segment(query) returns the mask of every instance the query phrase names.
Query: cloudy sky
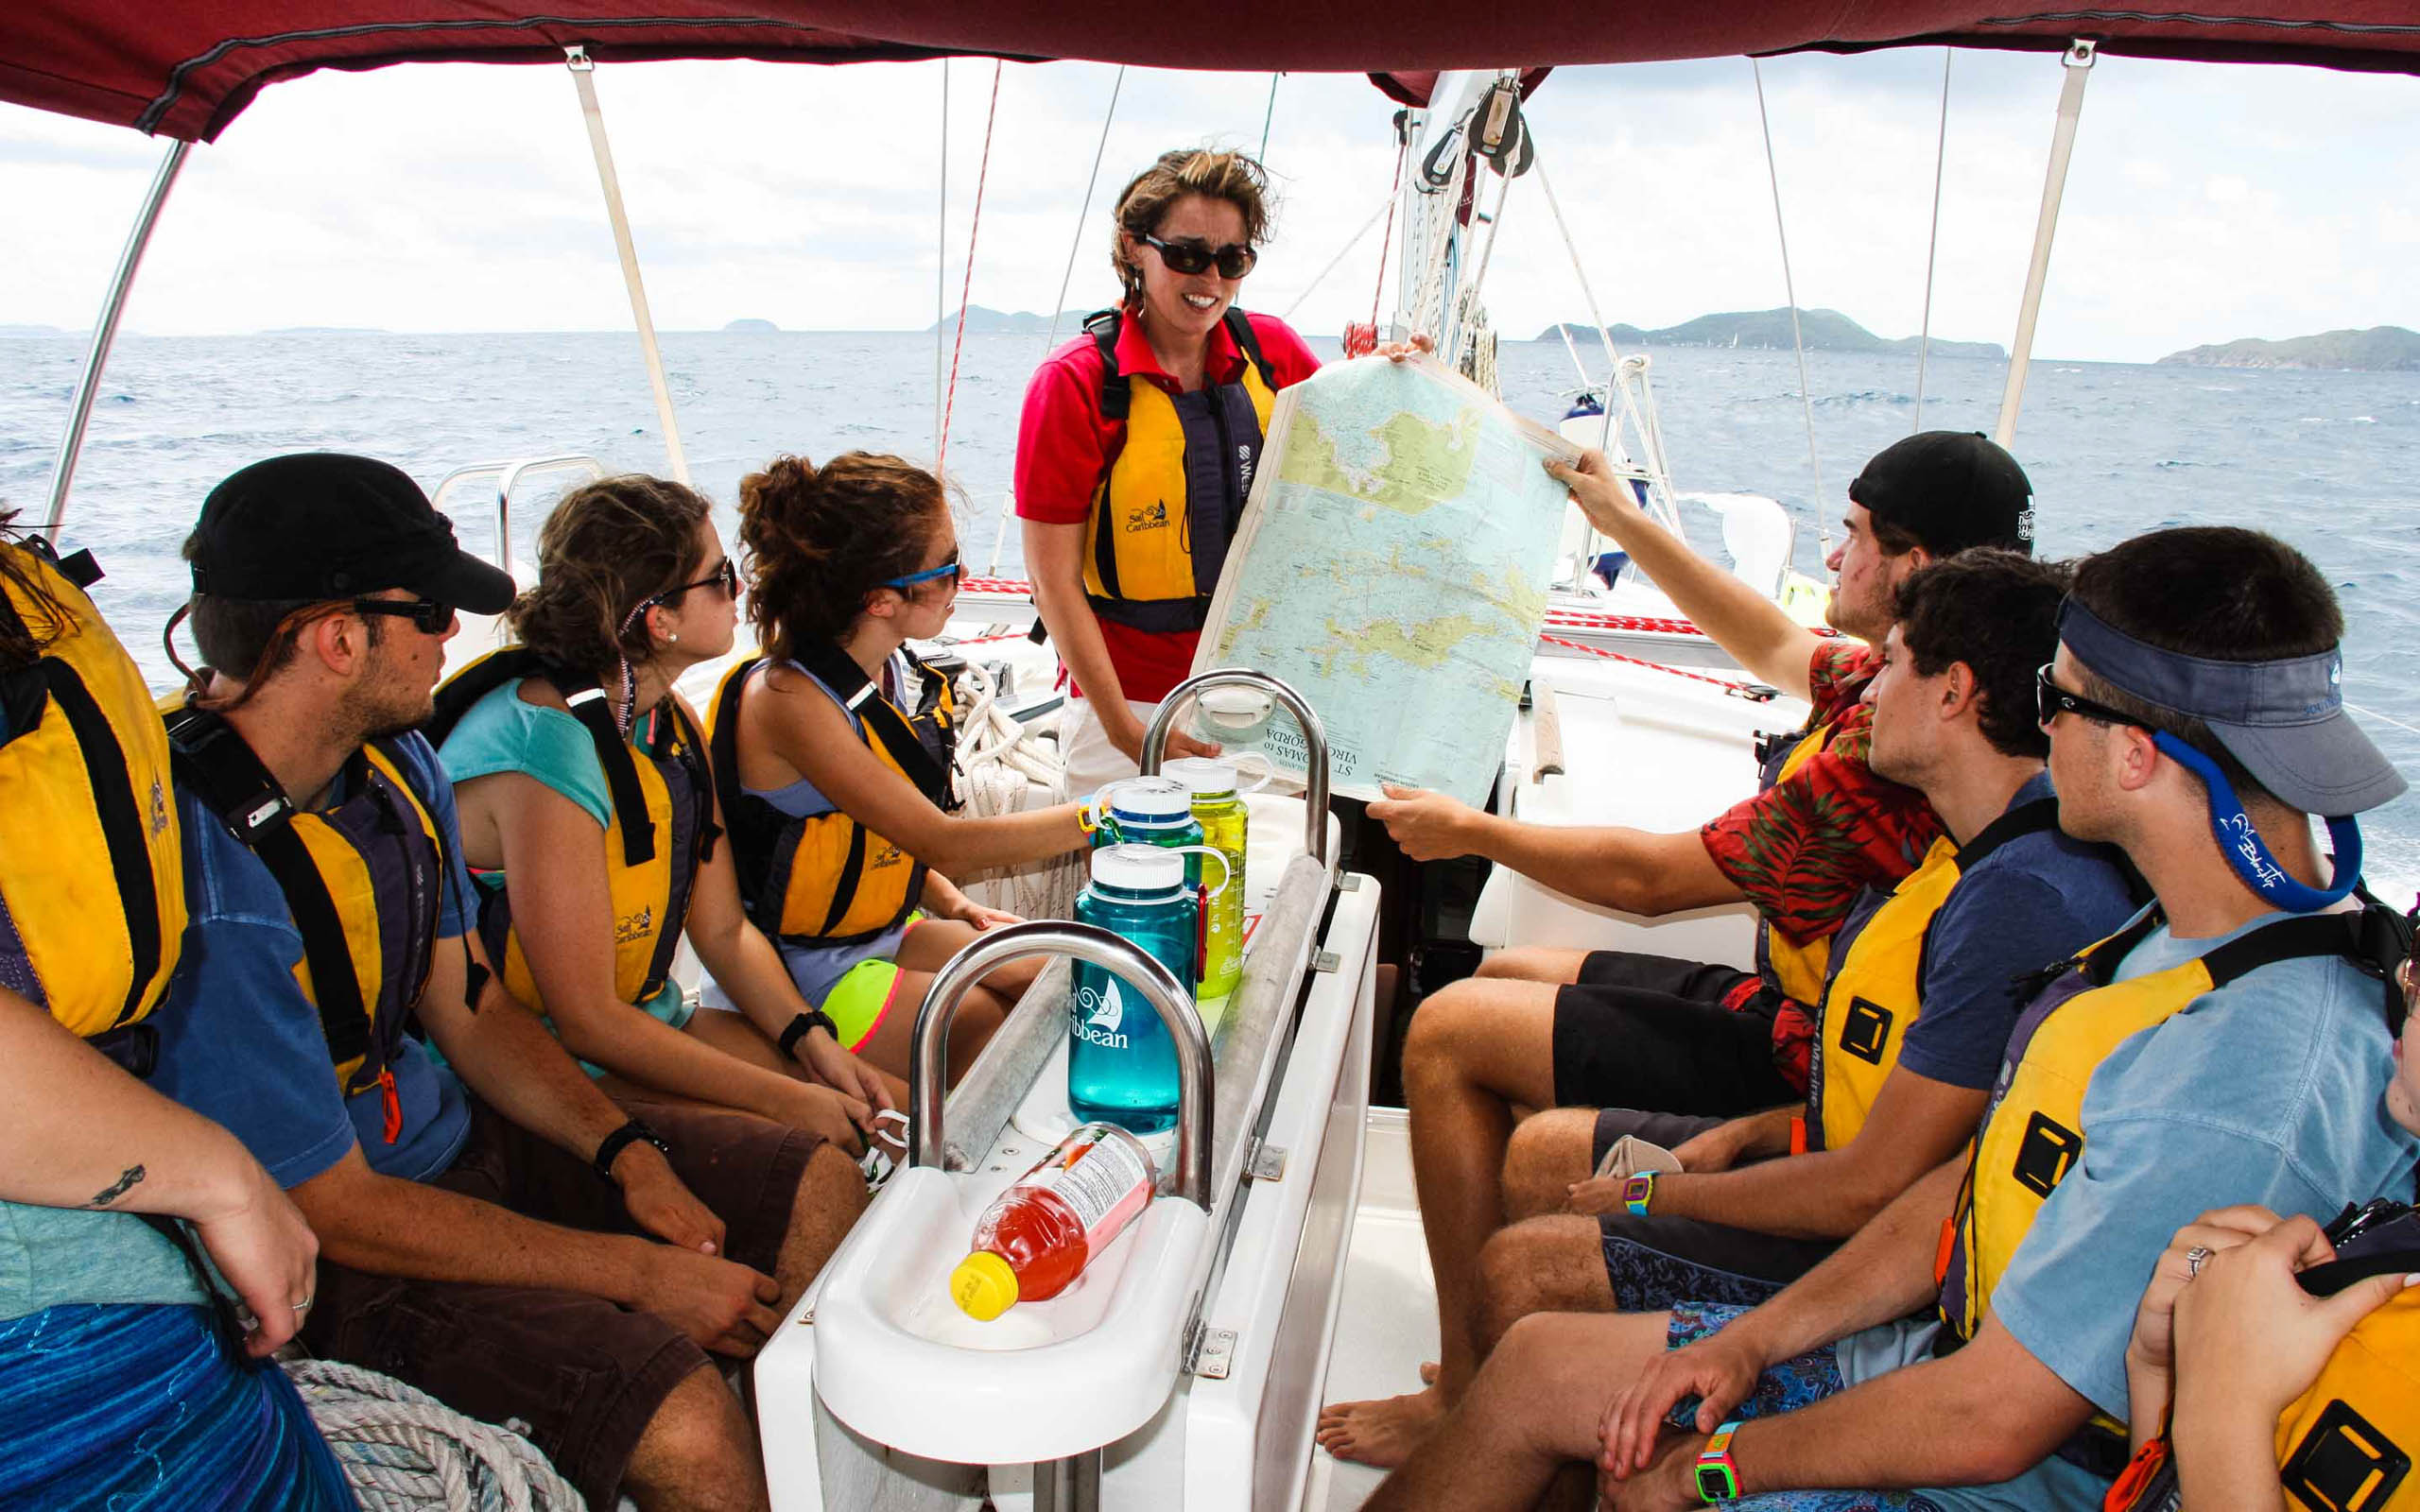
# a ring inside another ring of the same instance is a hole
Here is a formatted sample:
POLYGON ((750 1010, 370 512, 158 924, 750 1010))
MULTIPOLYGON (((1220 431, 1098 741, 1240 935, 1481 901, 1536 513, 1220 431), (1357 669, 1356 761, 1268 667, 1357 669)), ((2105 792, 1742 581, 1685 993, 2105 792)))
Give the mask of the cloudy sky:
MULTIPOLYGON (((149 334, 200 334, 306 325, 441 331, 597 330, 630 323, 572 85, 561 68, 447 65, 316 76, 273 87, 187 167, 137 286, 127 325, 149 334)), ((2060 358, 2145 361, 2195 342, 2387 323, 2420 327, 2420 139, 2411 129, 2420 81, 2310 70, 2104 60, 2094 70, 2036 352, 2060 358)), ((606 67, 597 76, 658 325, 697 330, 752 316, 793 329, 908 329, 934 318, 942 66, 697 63, 606 67)), ((1730 60, 1559 71, 1532 104, 1541 150, 1608 317, 1652 328, 1715 310, 1777 307, 1784 291, 1750 63, 1730 60)), ((1802 55, 1763 65, 1798 293, 1890 336, 1914 333, 1921 316, 1944 55, 1915 50, 1848 58, 1802 55)), ((1933 331, 1949 338, 2010 341, 2061 78, 2055 55, 1963 52, 1952 67, 1933 331)), ((1244 298, 1322 335, 1368 313, 1379 258, 1374 232, 1305 300, 1305 288, 1388 197, 1393 107, 1358 77, 1288 76, 1278 82, 1267 156, 1282 195, 1275 237, 1244 298)), ((84 327, 161 147, 133 132, 0 106, 0 322, 84 327)), ((1002 309, 1047 309, 1060 284, 1116 69, 1071 63, 1006 66, 1000 83, 971 301, 1002 309)), ((1207 141, 1258 146, 1270 77, 1137 71, 1127 72, 1068 304, 1105 302, 1106 196, 1157 149, 1207 141)), ((1569 258, 1531 180, 1513 186, 1487 293, 1500 330, 1519 336, 1584 309, 1569 258)), ((994 66, 951 64, 945 304, 957 306, 994 66)))

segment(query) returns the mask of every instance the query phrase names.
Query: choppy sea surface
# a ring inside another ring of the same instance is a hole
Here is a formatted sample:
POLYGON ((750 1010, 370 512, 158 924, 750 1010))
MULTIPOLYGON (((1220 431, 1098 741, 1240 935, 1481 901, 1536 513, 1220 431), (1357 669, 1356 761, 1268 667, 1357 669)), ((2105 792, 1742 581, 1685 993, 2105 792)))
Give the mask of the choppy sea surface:
MULTIPOLYGON (((288 450, 346 449, 391 459, 432 489, 453 469, 476 461, 562 453, 590 454, 615 470, 663 471, 666 451, 632 334, 417 335, 300 332, 239 336, 121 338, 105 376, 70 503, 67 537, 97 552, 111 574, 95 596, 156 683, 171 680, 157 631, 186 591, 177 549, 211 485, 244 463, 288 450)), ((2310 556, 2336 587, 2348 619, 2344 692, 2373 736, 2410 777, 2419 773, 2420 712, 2420 374, 2221 369, 2036 360, 2014 448, 2034 484, 2039 546, 2048 555, 2079 555, 2149 529, 2182 524, 2236 524, 2277 532, 2310 556)), ((931 335, 870 333, 665 334, 662 346, 693 478, 715 501, 728 537, 739 477, 782 451, 816 458, 856 447, 928 460, 935 455, 936 356, 931 335)), ((1916 364, 1910 358, 1809 353, 1819 495, 1794 357, 1789 352, 1676 348, 1651 352, 1655 396, 1677 489, 1771 494, 1801 514, 1797 566, 1822 576, 1812 507, 1837 527, 1846 483, 1865 457, 1915 426, 1916 364)), ((960 530, 971 563, 988 564, 1010 486, 1018 401, 1044 345, 1038 336, 968 336, 959 360, 945 462, 967 502, 960 530)), ((78 338, 0 339, 0 500, 39 518, 83 351, 78 338)), ((1924 425, 1992 430, 2005 370, 1996 361, 1934 360, 1925 377, 1924 425)), ((1512 407, 1551 424, 1576 377, 1561 343, 1505 342, 1499 355, 1502 389, 1512 407)), ((2373 879, 2420 879, 2420 797, 2408 797, 2367 820, 2373 879)), ((511 518, 524 562, 549 493, 543 486, 511 518)), ((493 541, 491 505, 460 511, 465 543, 484 551, 493 541)), ((1013 528, 999 550, 1001 572, 1020 569, 1013 528)))

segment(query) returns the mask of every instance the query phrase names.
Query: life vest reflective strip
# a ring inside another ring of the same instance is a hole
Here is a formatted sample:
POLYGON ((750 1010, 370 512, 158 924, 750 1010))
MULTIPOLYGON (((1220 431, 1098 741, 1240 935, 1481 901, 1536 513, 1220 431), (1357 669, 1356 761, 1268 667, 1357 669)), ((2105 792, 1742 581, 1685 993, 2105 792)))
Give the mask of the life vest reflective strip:
POLYGON ((164 998, 187 920, 180 830, 170 793, 169 748, 142 676, 82 589, 100 576, 82 552, 62 566, 37 537, 20 543, 0 539, 0 552, 56 606, 46 606, 8 575, 0 610, 49 640, 32 664, 0 675, 0 983, 47 1009, 58 1022, 88 1040, 136 1024, 164 998))
MULTIPOLYGON (((2161 916, 2156 906, 2067 963, 2019 1017, 1999 1087, 1972 1144, 1969 1169, 1945 1233, 1940 1263, 1940 1309, 1948 1334, 1961 1342, 1974 1338, 1992 1296, 2043 1205, 2084 1154, 2082 1106, 2094 1071, 2125 1040, 2166 1021, 2204 994, 2271 964, 2306 957, 2342 956, 2374 975, 2393 976, 2383 941, 2390 911, 2376 906, 2357 912, 2298 916, 2276 920, 2177 965, 2120 982, 2114 976, 2124 957, 2157 927, 2161 916)), ((2124 1426, 2101 1416, 2095 1423, 2123 1438, 2124 1426)))
POLYGON ((442 830, 404 773, 401 752, 387 741, 372 742, 346 764, 344 799, 327 809, 301 812, 231 724, 209 711, 177 707, 165 718, 176 775, 264 865, 277 883, 302 942, 302 958, 294 971, 299 989, 316 1006, 336 1074, 347 1096, 382 1086, 388 1101, 388 1142, 397 1139, 401 1119, 390 1070, 406 1021, 428 983, 441 922, 449 865, 442 830))
MULTIPOLYGON (((1802 941, 1775 928, 1769 919, 1759 916, 1756 937, 1757 971, 1768 987, 1798 1004, 1812 1005, 1821 1002, 1835 936, 1830 933, 1802 941)), ((1760 791, 1769 789, 1791 776, 1827 747, 1837 732, 1837 725, 1827 721, 1802 731, 1787 749, 1766 756, 1760 764, 1760 791)))
POLYGON ((1118 369, 1115 350, 1122 318, 1117 310, 1099 312, 1085 322, 1102 357, 1102 416, 1124 421, 1124 436, 1095 486, 1089 520, 1091 548, 1085 573, 1086 593, 1098 616, 1139 629, 1166 633, 1201 628, 1230 542, 1240 523, 1274 401, 1275 378, 1243 311, 1231 307, 1221 322, 1247 362, 1239 380, 1173 396, 1149 381, 1138 386, 1118 369))
MULTIPOLYGON (((707 762, 705 739, 673 699, 661 706, 674 721, 672 738, 643 761, 618 728, 609 699, 594 679, 552 665, 527 647, 507 647, 466 665, 440 688, 427 731, 440 744, 473 706, 510 682, 535 677, 553 686, 588 734, 607 783, 610 804, 605 844, 614 946, 614 976, 616 996, 635 1005, 661 992, 678 950, 700 868, 710 858, 719 831, 713 816, 715 783, 707 762)), ((511 921, 509 887, 483 891, 479 907, 479 934, 507 988, 521 1001, 544 1011, 542 998, 511 921)))
POLYGON ((1961 881, 2002 844, 2056 827, 2057 799, 2046 797, 2006 811, 1961 849, 1946 834, 1937 839, 1918 868, 1888 894, 1870 888, 1834 938, 1830 957, 1837 963, 1817 1017, 1817 1052, 1811 1059, 1805 1143, 1808 1149, 1840 1148, 1855 1139, 1900 1053, 1908 1028, 1922 1014, 1921 985, 1931 924, 1961 881))
MULTIPOLYGON (((799 943, 839 944, 872 937, 905 920, 921 896, 926 867, 839 809, 810 816, 789 816, 743 788, 738 772, 739 708, 746 684, 765 662, 752 657, 733 666, 718 688, 708 717, 716 780, 724 792, 742 898, 752 922, 773 938, 799 943)), ((952 766, 956 738, 954 696, 948 678, 911 655, 908 661, 920 682, 912 714, 892 704, 847 654, 829 644, 804 650, 798 660, 854 713, 860 737, 880 763, 899 774, 945 813, 959 809, 952 766)))

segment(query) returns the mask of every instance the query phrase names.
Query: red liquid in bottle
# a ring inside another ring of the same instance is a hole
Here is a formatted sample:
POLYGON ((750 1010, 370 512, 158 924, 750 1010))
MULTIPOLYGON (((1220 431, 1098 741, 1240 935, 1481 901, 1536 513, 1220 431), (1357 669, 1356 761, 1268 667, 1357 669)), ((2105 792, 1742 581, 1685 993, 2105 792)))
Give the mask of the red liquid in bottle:
POLYGON ((1097 1122, 1079 1126, 988 1208, 975 1228, 971 1254, 956 1269, 949 1283, 953 1297, 969 1314, 988 1321, 1016 1302, 1042 1300, 1058 1295, 1076 1280, 1092 1257, 1146 1209, 1157 1179, 1148 1152, 1129 1131, 1097 1122))

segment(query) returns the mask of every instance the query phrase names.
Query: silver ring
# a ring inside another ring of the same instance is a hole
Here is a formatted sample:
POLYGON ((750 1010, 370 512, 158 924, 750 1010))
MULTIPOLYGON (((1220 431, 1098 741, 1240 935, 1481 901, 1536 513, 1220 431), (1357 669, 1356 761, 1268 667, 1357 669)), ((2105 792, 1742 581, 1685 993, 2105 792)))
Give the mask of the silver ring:
POLYGON ((299 1313, 306 1312, 314 1305, 315 1297, 307 1297, 301 1301, 292 1304, 293 1310, 299 1313))
POLYGON ((2213 1252, 2206 1246, 2198 1245, 2190 1247, 2186 1253, 2185 1258, 2188 1272, 2188 1280, 2198 1276, 2204 1265, 2211 1257, 2213 1252))

